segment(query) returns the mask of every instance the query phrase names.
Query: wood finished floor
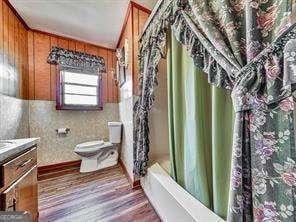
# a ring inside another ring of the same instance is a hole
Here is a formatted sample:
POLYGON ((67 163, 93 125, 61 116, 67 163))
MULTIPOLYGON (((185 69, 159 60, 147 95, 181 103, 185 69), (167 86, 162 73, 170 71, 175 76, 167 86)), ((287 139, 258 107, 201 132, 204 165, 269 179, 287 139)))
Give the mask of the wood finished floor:
POLYGON ((78 169, 74 169, 64 175, 58 175, 52 178, 46 179, 39 181, 39 222, 109 222, 159 222, 161 221, 155 212, 141 188, 132 189, 121 167, 117 166, 92 173, 80 174, 78 169))

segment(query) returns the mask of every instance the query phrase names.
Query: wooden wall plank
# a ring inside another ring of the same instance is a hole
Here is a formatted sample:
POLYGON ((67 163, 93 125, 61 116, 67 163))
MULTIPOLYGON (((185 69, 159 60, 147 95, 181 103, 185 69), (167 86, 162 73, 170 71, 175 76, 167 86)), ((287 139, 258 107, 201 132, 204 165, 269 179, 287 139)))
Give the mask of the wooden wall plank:
MULTIPOLYGON (((56 83, 57 69, 56 65, 50 65, 50 87, 51 91, 50 100, 54 101, 55 99, 56 101, 56 83)), ((51 35, 50 40, 51 48, 57 46, 58 46, 58 39, 56 37, 52 36, 51 35)))
MULTIPOLYGON (((112 102, 117 103, 118 103, 119 99, 118 97, 119 91, 118 86, 115 81, 113 81, 113 85, 114 97, 114 101, 112 102)), ((112 52, 113 62, 113 69, 114 73, 112 74, 117 74, 115 73, 116 71, 116 64, 117 60, 116 53, 114 52, 112 52)))
POLYGON ((13 13, 9 8, 8 10, 8 63, 9 75, 10 75, 8 83, 8 94, 11 95, 15 96, 14 93, 15 85, 14 81, 11 81, 12 78, 14 78, 16 77, 11 75, 15 75, 14 68, 15 67, 14 60, 14 20, 13 13))
MULTIPOLYGON (((107 73, 102 73, 102 80, 103 94, 102 99, 103 97, 103 102, 105 103, 109 102, 108 97, 108 88, 107 73)), ((106 64, 107 64, 108 56, 108 50, 101 48, 99 48, 98 55, 104 58, 106 64)))
POLYGON ((69 40, 69 48, 70 50, 74 50, 75 52, 76 48, 76 45, 74 40, 69 40))
POLYGON ((97 53, 98 47, 94 46, 95 45, 86 44, 85 47, 85 52, 92 55, 96 55, 97 53))
POLYGON ((83 52, 85 52, 85 44, 82 42, 76 41, 75 43, 76 47, 76 51, 83 52))
POLYGON ((40 33, 34 32, 34 43, 35 75, 35 99, 40 100, 50 100, 50 64, 47 63, 47 59, 50 49, 50 36, 40 33))
POLYGON ((144 26, 150 14, 144 11, 140 10, 139 11, 139 16, 138 20, 139 18, 138 31, 139 29, 138 34, 141 35, 142 35, 144 26))
POLYGON ((7 75, 8 75, 7 71, 7 67, 9 67, 8 55, 9 49, 8 51, 9 43, 8 45, 9 40, 8 33, 9 33, 8 22, 8 7, 3 1, 3 48, 4 58, 3 65, 5 70, 4 74, 3 83, 3 92, 4 94, 8 94, 8 89, 9 91, 8 84, 7 75))
POLYGON ((133 62, 134 60, 133 67, 133 73, 132 77, 133 85, 133 94, 137 94, 138 90, 138 75, 139 77, 138 70, 138 51, 139 43, 138 45, 139 33, 139 18, 140 10, 136 8, 134 8, 133 11, 133 50, 133 62))
POLYGON ((69 48, 69 40, 66 39, 62 37, 61 37, 59 38, 58 39, 58 46, 62 48, 67 49, 69 48))
POLYGON ((3 43, 4 45, 3 36, 3 32, 4 27, 3 20, 3 1, 1 1, 0 4, 0 93, 1 93, 3 89, 4 69, 4 56, 3 43))
POLYGON ((26 74, 27 74, 23 68, 24 58, 25 57, 24 52, 24 45, 23 47, 24 38, 22 29, 22 25, 20 21, 17 21, 17 25, 18 33, 17 37, 18 39, 18 55, 19 53, 18 60, 18 68, 20 75, 20 82, 19 86, 20 90, 20 98, 26 99, 27 96, 26 91, 27 86, 26 83, 26 74))
POLYGON ((112 75, 112 71, 111 73, 113 66, 114 68, 113 63, 113 55, 112 51, 108 50, 107 67, 107 76, 108 92, 108 102, 114 102, 115 99, 114 94, 114 89, 113 91, 114 84, 113 86, 114 80, 112 75))
POLYGON ((16 89, 18 89, 17 96, 20 98, 22 98, 23 94, 22 96, 23 84, 22 86, 23 78, 23 73, 22 73, 19 61, 20 52, 19 49, 19 38, 20 40, 19 31, 19 22, 15 16, 14 17, 14 55, 14 71, 17 76, 15 77, 19 80, 16 83, 16 89))
POLYGON ((138 51, 139 46, 138 42, 143 30, 143 28, 150 14, 145 11, 139 9, 135 9, 133 10, 134 14, 133 19, 134 24, 133 37, 134 50, 132 51, 134 52, 133 59, 134 63, 133 68, 133 94, 137 95, 139 91, 139 68, 138 59, 139 49, 138 51))
POLYGON ((24 99, 28 99, 29 97, 29 83, 28 62, 28 33, 22 23, 20 23, 20 45, 21 43, 20 50, 21 50, 20 57, 20 62, 22 73, 23 82, 22 83, 23 88, 22 93, 22 98, 24 99))
POLYGON ((28 61, 29 79, 29 99, 34 100, 35 98, 35 63, 34 46, 34 32, 30 31, 28 33, 28 61))

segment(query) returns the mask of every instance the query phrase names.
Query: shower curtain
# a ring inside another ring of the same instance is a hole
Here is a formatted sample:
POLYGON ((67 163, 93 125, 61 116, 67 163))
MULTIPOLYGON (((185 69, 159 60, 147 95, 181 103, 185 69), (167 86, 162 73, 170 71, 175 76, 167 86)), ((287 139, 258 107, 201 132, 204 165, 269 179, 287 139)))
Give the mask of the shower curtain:
POLYGON ((171 166, 171 175, 181 186, 221 217, 226 219, 229 189, 233 124, 234 115, 230 92, 210 85, 203 71, 195 66, 192 59, 188 55, 186 49, 176 40, 174 36, 170 37, 167 57, 168 65, 168 90, 169 134, 171 166))
POLYGON ((294 124, 293 113, 295 109, 292 94, 296 88, 296 72, 295 47, 289 42, 296 39, 296 24, 291 22, 291 12, 292 0, 248 1, 237 0, 229 1, 211 0, 207 1, 197 0, 162 0, 140 40, 139 58, 140 76, 140 89, 139 98, 134 105, 134 173, 140 176, 145 176, 149 157, 149 112, 152 107, 154 99, 154 89, 157 84, 158 64, 161 57, 165 57, 167 34, 167 30, 171 28, 178 41, 187 48, 187 52, 193 59, 195 66, 203 69, 207 76, 208 82, 218 87, 231 90, 232 99, 235 116, 232 151, 232 163, 227 220, 231 222, 256 221, 296 221, 296 215, 292 213, 295 208, 296 163, 294 124))

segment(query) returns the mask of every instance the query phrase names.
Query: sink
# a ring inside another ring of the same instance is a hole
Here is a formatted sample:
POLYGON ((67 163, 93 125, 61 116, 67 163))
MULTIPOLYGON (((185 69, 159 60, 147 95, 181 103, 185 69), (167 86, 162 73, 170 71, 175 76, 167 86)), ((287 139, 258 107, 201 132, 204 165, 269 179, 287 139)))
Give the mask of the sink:
POLYGON ((13 144, 15 142, 9 141, 1 141, 0 139, 0 149, 5 148, 13 144))

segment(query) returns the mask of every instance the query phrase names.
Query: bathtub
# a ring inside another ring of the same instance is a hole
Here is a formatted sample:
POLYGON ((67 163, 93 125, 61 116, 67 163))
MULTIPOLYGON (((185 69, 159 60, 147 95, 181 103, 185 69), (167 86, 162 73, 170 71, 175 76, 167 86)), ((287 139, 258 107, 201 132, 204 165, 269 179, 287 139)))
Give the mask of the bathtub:
POLYGON ((141 185, 148 198, 161 219, 165 222, 226 222, 206 207, 200 202, 191 195, 173 180, 168 173, 170 164, 168 158, 161 158, 151 164, 152 165, 148 168, 147 175, 141 179, 141 185))

